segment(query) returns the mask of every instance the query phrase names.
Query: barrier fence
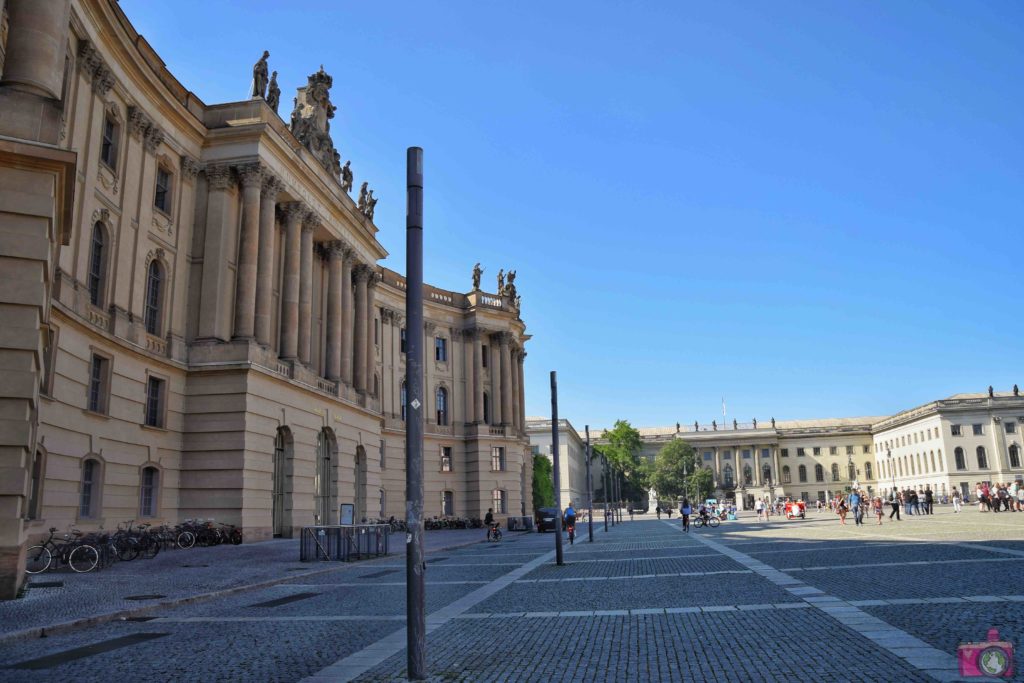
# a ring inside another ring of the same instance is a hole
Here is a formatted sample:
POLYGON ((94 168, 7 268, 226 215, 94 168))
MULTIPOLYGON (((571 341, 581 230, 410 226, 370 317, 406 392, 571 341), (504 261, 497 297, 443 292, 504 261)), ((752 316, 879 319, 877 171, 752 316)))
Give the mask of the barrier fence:
POLYGON ((390 526, 386 524, 360 524, 356 525, 335 525, 303 527, 300 539, 300 562, 318 561, 350 561, 387 555, 389 551, 390 526))

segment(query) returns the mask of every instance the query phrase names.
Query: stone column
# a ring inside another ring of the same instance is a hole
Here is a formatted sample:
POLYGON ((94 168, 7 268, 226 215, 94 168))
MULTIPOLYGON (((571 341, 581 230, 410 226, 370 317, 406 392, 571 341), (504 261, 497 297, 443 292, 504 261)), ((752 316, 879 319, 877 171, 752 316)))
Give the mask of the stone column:
POLYGON ((54 100, 61 100, 69 22, 70 0, 50 0, 41 3, 34 0, 7 0, 7 10, 9 26, 1 85, 37 96, 54 100))
POLYGON ((499 335, 501 366, 501 394, 502 416, 502 424, 513 424, 512 413, 512 397, 511 368, 510 334, 506 332, 499 335))
POLYGON ((510 421, 514 428, 515 433, 518 434, 520 430, 519 413, 519 380, 517 368, 518 364, 517 360, 518 354, 518 349, 510 349, 509 356, 510 366, 509 370, 510 374, 510 386, 509 386, 511 397, 511 417, 510 421))
POLYGON ((716 446, 714 449, 714 453, 715 473, 714 484, 717 486, 721 485, 722 481, 721 456, 720 448, 716 446))
POLYGON ((366 365, 366 389, 368 393, 372 393, 376 362, 376 344, 374 340, 375 294, 377 281, 374 266, 368 266, 370 273, 366 287, 366 303, 364 308, 366 315, 366 340, 364 361, 366 365))
POLYGON ((518 356, 517 368, 519 397, 519 410, 520 426, 521 430, 525 430, 525 397, 524 374, 524 362, 527 354, 525 350, 521 350, 518 356))
POLYGON ((340 380, 342 350, 341 345, 341 330, 342 264, 344 257, 342 246, 340 242, 335 241, 327 244, 328 264, 327 321, 326 328, 326 366, 325 373, 327 378, 333 380, 340 380))
POLYGON ((343 257, 342 261, 341 282, 342 287, 340 304, 342 308, 340 321, 341 327, 341 358, 340 377, 343 382, 351 386, 353 382, 353 340, 354 332, 352 279, 353 251, 345 246, 342 251, 343 257))
POLYGON ((235 180, 231 167, 224 165, 210 165, 206 170, 208 189, 207 210, 202 269, 198 338, 225 340, 229 339, 227 313, 227 299, 230 294, 227 269, 229 247, 226 243, 227 226, 231 199, 230 191, 234 185, 235 180))
POLYGON ((301 231, 299 295, 298 348, 298 356, 301 363, 308 365, 311 358, 312 306, 313 254, 313 230, 320 225, 319 220, 312 212, 307 212, 301 231))
POLYGON ((275 258, 275 211, 277 195, 282 188, 280 181, 271 176, 264 174, 261 190, 259 225, 259 244, 255 298, 255 335, 257 342, 266 347, 271 346, 272 302, 273 281, 275 258))
POLYGON ((304 205, 298 201, 284 205, 284 214, 286 222, 284 244, 285 257, 282 290, 282 310, 280 320, 281 336, 279 356, 283 359, 294 359, 298 357, 299 299, 299 289, 301 238, 302 224, 307 211, 304 205))
POLYGON ((502 383, 502 374, 500 370, 500 353, 494 353, 495 345, 500 345, 500 333, 494 333, 490 338, 489 350, 491 357, 489 361, 491 381, 491 399, 490 404, 491 420, 491 424, 496 426, 501 425, 503 416, 501 396, 503 388, 502 383))
POLYGON ((465 401, 465 424, 471 424, 476 421, 475 402, 475 364, 474 360, 475 330, 462 330, 462 344, 461 344, 466 382, 464 391, 465 401))
POLYGON ((355 321, 355 344, 353 368, 354 372, 354 382, 356 390, 361 393, 365 393, 367 389, 366 359, 366 346, 368 337, 366 308, 367 304, 367 284, 372 274, 371 268, 365 264, 359 264, 354 268, 355 288, 355 309, 354 313, 355 321))
POLYGON ((255 318, 257 267, 259 249, 260 225, 260 197, 263 178, 259 162, 236 167, 242 188, 242 219, 239 241, 236 273, 234 329, 233 338, 240 339, 253 339, 255 332, 255 318))
POLYGON ((473 422, 478 424, 484 422, 484 392, 483 361, 482 342, 485 335, 484 331, 479 329, 475 329, 472 342, 472 360, 474 367, 473 377, 474 383, 472 387, 474 411, 473 422))

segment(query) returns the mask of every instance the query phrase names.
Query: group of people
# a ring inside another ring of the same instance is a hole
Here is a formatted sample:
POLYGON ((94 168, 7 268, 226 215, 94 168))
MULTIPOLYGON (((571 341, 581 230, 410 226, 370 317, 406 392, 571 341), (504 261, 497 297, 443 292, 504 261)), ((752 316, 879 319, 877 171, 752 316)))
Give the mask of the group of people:
POLYGON ((985 482, 979 482, 976 486, 975 492, 978 502, 980 512, 989 511, 993 512, 1008 511, 1024 511, 1024 485, 1018 480, 1011 483, 997 483, 989 484, 985 482))

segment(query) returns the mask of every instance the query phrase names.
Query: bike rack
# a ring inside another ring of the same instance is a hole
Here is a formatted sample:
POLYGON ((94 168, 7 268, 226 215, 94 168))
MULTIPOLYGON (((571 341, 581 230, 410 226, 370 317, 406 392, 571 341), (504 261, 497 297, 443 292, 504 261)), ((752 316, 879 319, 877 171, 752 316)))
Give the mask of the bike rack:
POLYGON ((356 525, 324 525, 303 527, 300 537, 300 562, 321 561, 349 561, 384 556, 389 553, 390 524, 358 524, 356 525))

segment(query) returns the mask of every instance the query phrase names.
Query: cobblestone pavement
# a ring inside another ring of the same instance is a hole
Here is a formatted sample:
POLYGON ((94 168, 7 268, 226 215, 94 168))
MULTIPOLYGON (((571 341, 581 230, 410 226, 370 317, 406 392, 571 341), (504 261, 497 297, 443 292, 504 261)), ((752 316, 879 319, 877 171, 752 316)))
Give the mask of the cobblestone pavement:
MULTIPOLYGON (((835 515, 811 512, 805 521, 760 523, 748 518, 683 535, 678 522, 642 517, 605 531, 595 527, 595 544, 586 543, 585 524, 575 546, 565 546, 565 567, 554 566, 552 534, 509 535, 499 544, 480 543, 427 555, 428 671, 434 681, 650 681, 673 680, 770 681, 905 681, 956 680, 955 654, 958 643, 984 640, 989 627, 998 628, 1002 637, 1024 646, 1024 513, 986 514, 939 509, 935 515, 879 525, 840 526, 835 515)), ((107 586, 182 596, 197 584, 205 591, 235 584, 205 578, 219 552, 248 552, 253 571, 233 583, 252 583, 269 576, 275 584, 198 602, 153 609, 147 621, 115 621, 42 638, 0 641, 0 681, 29 681, 44 675, 90 682, 130 676, 152 681, 400 681, 405 677, 404 564, 397 555, 313 574, 307 569, 291 572, 297 552, 287 541, 202 551, 206 568, 165 567, 165 581, 127 574, 107 586)), ((9 622, 31 612, 33 590, 19 608, 0 603, 4 630, 18 630, 9 622)), ((62 602, 76 602, 80 576, 60 592, 62 602)))

